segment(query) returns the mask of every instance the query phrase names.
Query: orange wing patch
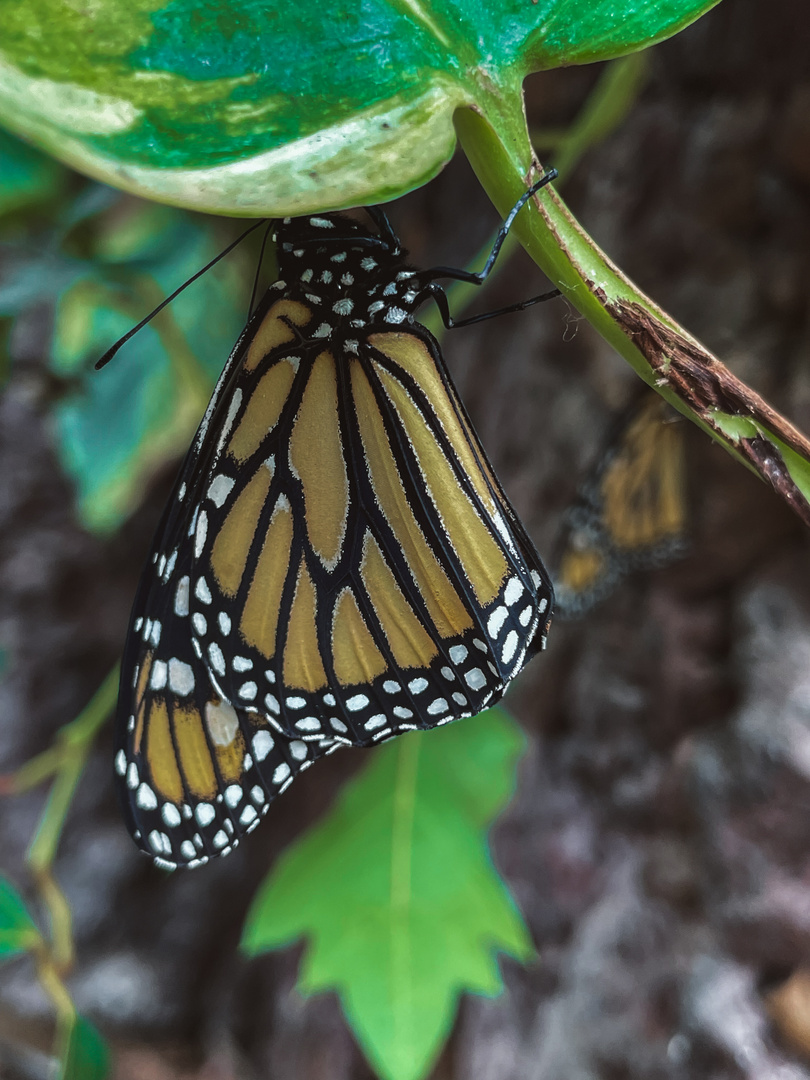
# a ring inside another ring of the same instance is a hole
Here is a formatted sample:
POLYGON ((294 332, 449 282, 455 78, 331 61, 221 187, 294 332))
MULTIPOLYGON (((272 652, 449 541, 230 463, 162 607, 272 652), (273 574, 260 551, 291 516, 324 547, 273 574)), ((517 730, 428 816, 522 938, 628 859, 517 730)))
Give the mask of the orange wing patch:
POLYGON ((469 612, 427 543, 409 504, 390 445, 381 413, 368 379, 357 362, 352 362, 351 377, 360 430, 373 488, 382 513, 393 530, 438 633, 443 637, 455 636, 473 626, 469 612))
POLYGON ((316 620, 317 599, 315 589, 303 557, 299 569, 293 601, 288 622, 284 655, 283 676, 286 687, 314 692, 325 687, 327 681, 318 643, 316 620))
POLYGON ((236 595, 242 580, 249 552, 256 538, 259 519, 267 501, 273 474, 272 464, 264 463, 256 471, 253 477, 233 502, 221 527, 215 537, 210 556, 211 565, 220 588, 224 595, 231 598, 236 595))
POLYGON ((396 664, 405 669, 428 666, 438 653, 438 648, 406 600, 376 541, 366 531, 361 564, 361 578, 396 664))
POLYGON ((278 625, 283 588, 288 575, 293 534, 293 523, 290 505, 285 496, 281 496, 275 506, 242 613, 240 628, 243 639, 262 654, 268 660, 275 655, 278 625))
POLYGON ((259 448, 278 422, 294 381, 298 364, 290 359, 282 359, 276 363, 262 376, 248 399, 241 418, 229 441, 228 451, 238 464, 244 464, 259 448))
POLYGON ((285 320, 297 327, 305 327, 312 317, 311 308, 299 302, 286 299, 280 299, 272 305, 255 334, 243 363, 244 371, 252 372, 270 352, 279 347, 296 341, 296 335, 285 320))
POLYGON ((349 587, 342 589, 335 606, 332 633, 332 645, 335 676, 343 686, 370 682, 385 672, 387 665, 358 607, 356 599, 349 587))
POLYGON ((507 563, 502 549, 462 488, 455 472, 424 417, 400 382, 376 363, 375 369, 401 420, 417 459, 423 480, 443 526, 481 605, 486 606, 495 599, 507 574, 507 563))
POLYGON ((306 386, 290 440, 289 460, 294 473, 302 482, 308 536, 313 550, 327 569, 334 569, 340 556, 345 535, 349 508, 349 489, 338 413, 337 380, 334 357, 325 351, 316 358, 306 386))

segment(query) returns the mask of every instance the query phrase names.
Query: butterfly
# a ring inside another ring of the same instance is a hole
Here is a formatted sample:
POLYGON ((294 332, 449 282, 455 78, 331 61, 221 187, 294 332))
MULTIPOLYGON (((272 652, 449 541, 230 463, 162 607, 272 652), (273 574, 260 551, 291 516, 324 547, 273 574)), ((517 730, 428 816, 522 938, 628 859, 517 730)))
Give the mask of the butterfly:
MULTIPOLYGON (((137 592, 124 655, 116 727, 115 770, 130 833, 162 868, 195 867, 229 852, 260 823, 269 806, 315 760, 344 746, 369 747, 406 731, 430 729, 477 713, 498 700, 529 658, 543 647, 554 601, 550 577, 495 476, 446 369, 437 341, 414 317, 419 306, 433 296, 452 327, 437 277, 484 280, 500 245, 479 276, 443 268, 423 272, 412 268, 384 213, 372 207, 372 226, 333 212, 275 223, 279 278, 261 300, 225 366, 165 511, 137 592)), ((500 233, 504 236, 519 207, 551 177, 548 173, 516 206, 500 233)))
POLYGON ((563 618, 580 617, 609 596, 623 577, 634 571, 664 565, 684 553, 686 542, 687 507, 683 429, 657 394, 646 393, 625 412, 591 475, 586 479, 572 507, 567 511, 557 546, 556 613, 563 618))

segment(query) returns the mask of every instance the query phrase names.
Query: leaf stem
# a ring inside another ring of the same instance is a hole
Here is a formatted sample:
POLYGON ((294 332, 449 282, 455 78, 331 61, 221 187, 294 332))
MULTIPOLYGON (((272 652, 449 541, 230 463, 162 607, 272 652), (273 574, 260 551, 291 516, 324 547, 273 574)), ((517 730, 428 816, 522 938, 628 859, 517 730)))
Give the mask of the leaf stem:
MULTIPOLYGON (((647 76, 648 64, 646 54, 639 53, 618 59, 607 64, 576 118, 569 127, 551 132, 535 132, 535 141, 543 148, 555 147, 552 164, 560 171, 557 188, 568 182, 585 153, 604 139, 619 125, 634 104, 647 76)), ((497 263, 482 287, 460 282, 451 283, 445 289, 455 317, 462 315, 476 298, 481 296, 508 264, 511 257, 520 245, 517 237, 510 233, 504 244, 497 263)), ((440 342, 446 330, 437 310, 430 310, 419 318, 440 342)), ((497 228, 466 268, 476 271, 485 263, 497 236, 497 228)))
MULTIPOLYGON (((60 729, 52 746, 25 764, 14 774, 6 778, 0 789, 4 795, 22 793, 53 777, 54 781, 26 857, 27 862, 49 917, 50 927, 50 943, 47 949, 48 961, 56 974, 69 970, 73 960, 72 918, 68 901, 52 875, 52 865, 65 820, 95 735, 114 707, 118 689, 119 667, 117 663, 107 676, 89 703, 75 719, 60 729)), ((47 971, 40 960, 40 971, 47 971)))
MULTIPOLYGON (((616 351, 628 361, 640 377, 675 408, 697 424, 772 487, 810 526, 810 441, 653 302, 609 260, 579 224, 550 185, 537 195, 515 221, 514 232, 539 267, 616 351), (749 420, 748 434, 740 434, 739 420, 749 420)), ((500 213, 504 216, 541 169, 533 153, 524 120, 498 98, 487 102, 487 119, 473 108, 457 109, 454 119, 459 140, 480 180, 500 213)))

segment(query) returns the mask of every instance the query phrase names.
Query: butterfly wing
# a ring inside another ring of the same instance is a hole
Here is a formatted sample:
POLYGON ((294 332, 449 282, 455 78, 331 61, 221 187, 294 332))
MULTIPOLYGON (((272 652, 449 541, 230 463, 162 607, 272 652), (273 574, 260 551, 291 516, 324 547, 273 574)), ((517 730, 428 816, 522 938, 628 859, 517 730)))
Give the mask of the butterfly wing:
POLYGON ((138 595, 123 668, 116 764, 131 829, 142 847, 165 864, 190 864, 230 850, 298 771, 341 744, 370 745, 406 730, 431 728, 478 712, 497 699, 545 639, 553 595, 548 575, 496 480, 449 379, 436 343, 422 327, 368 333, 348 342, 319 340, 320 318, 303 295, 287 288, 283 296, 271 291, 232 355, 178 481, 138 595))
POLYGON ((450 383, 435 342, 422 329, 372 334, 338 357, 333 346, 313 341, 305 307, 285 299, 272 306, 242 372, 254 382, 233 415, 198 518, 198 550, 191 593, 192 628, 224 697, 262 709, 287 735, 315 741, 328 736, 366 746, 403 730, 432 727, 479 711, 498 696, 542 641, 552 594, 548 577, 496 481, 450 383), (302 342, 279 317, 294 317, 302 342))
POLYGON ((677 557, 684 551, 687 514, 683 428, 673 421, 666 406, 657 395, 646 393, 623 417, 596 469, 585 481, 573 506, 566 514, 558 547, 557 610, 564 617, 579 617, 607 597, 623 577, 633 571, 661 565, 677 557))
POLYGON ((192 631, 189 601, 198 513, 194 513, 204 492, 219 439, 233 405, 233 382, 253 335, 249 331, 239 340, 218 384, 165 511, 135 601, 123 661, 117 716, 115 766, 118 788, 129 830, 140 847, 164 867, 195 866, 233 850, 241 837, 256 827, 273 799, 318 756, 338 747, 327 739, 305 743, 274 728, 262 713, 232 704, 218 691, 192 631))

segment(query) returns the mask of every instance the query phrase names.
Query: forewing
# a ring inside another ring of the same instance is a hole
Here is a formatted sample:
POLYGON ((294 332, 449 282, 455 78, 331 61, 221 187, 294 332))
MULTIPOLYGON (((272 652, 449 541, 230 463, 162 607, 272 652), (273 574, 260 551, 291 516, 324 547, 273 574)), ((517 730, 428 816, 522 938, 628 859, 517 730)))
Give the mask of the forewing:
POLYGON ((340 355, 312 340, 313 327, 299 311, 300 342, 258 356, 253 392, 237 409, 198 513, 203 523, 191 586, 192 628, 214 680, 229 700, 260 709, 287 734, 316 742, 327 736, 364 746, 407 729, 427 728, 478 712, 497 697, 540 644, 550 615, 551 587, 545 571, 490 470, 430 337, 417 332, 373 334, 340 355))

